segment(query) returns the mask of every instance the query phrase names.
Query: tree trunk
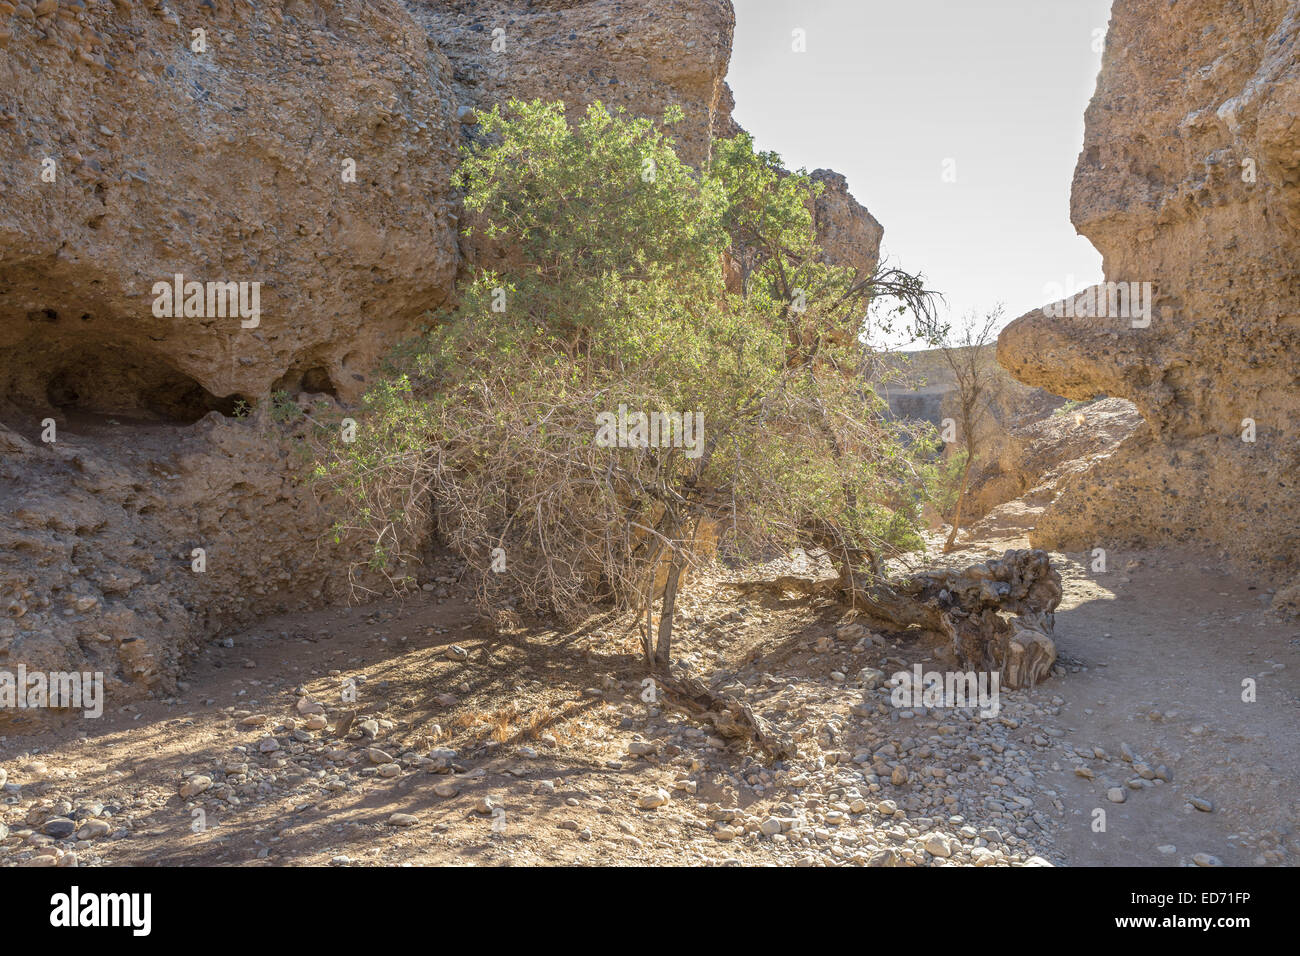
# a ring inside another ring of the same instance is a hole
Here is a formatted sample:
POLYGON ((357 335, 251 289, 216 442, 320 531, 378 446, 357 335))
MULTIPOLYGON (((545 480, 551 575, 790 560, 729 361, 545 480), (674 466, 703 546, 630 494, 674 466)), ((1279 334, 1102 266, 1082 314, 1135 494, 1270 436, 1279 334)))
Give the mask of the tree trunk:
POLYGON ((792 737, 782 732, 756 713, 746 701, 720 691, 714 691, 701 679, 679 665, 670 669, 663 678, 663 689, 677 697, 690 708, 701 711, 720 737, 730 740, 748 739, 775 761, 797 757, 797 747, 792 737))
POLYGON ((645 623, 643 637, 643 649, 647 667, 653 674, 654 668, 654 655, 655 643, 653 619, 654 591, 654 565, 652 563, 645 605, 645 623))
POLYGON ((666 577, 653 664, 658 670, 666 671, 669 665, 675 600, 683 564, 683 559, 680 551, 674 547, 669 570, 666 577))
POLYGON ((973 462, 974 455, 968 451, 967 460, 964 466, 961 483, 957 500, 955 504, 951 530, 944 547, 944 554, 952 551, 955 545, 955 540, 959 530, 962 507, 967 489, 970 472, 973 462))

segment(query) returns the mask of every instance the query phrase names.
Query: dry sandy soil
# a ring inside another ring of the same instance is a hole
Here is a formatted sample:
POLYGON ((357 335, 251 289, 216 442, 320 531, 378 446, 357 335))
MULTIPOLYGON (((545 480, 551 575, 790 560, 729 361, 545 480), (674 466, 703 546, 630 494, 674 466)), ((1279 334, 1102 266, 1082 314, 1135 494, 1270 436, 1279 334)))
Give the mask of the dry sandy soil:
MULTIPOLYGON (((1108 572, 1092 572, 1087 554, 1054 554, 1066 591, 1056 622, 1060 661, 1053 677, 1031 691, 1004 691, 996 718, 959 708, 894 708, 882 677, 914 664, 945 670, 945 652, 924 639, 863 629, 833 606, 736 595, 723 568, 703 577, 680 610, 681 656, 799 740, 800 758, 772 765, 717 738, 698 715, 644 701, 636 638, 615 628, 566 633, 535 626, 502 635, 481 625, 460 593, 451 559, 431 570, 430 589, 411 599, 277 619, 203 649, 179 698, 142 703, 25 739, 0 738, 0 766, 7 774, 0 824, 1 865, 524 865, 528 864, 791 865, 1237 865, 1294 863, 1300 847, 1300 719, 1294 674, 1300 665, 1300 629, 1272 617, 1264 593, 1188 553, 1108 554, 1108 572), (357 712, 344 738, 332 732, 340 716, 357 712), (1257 701, 1242 702, 1242 681, 1257 684, 1257 701), (348 680, 356 686, 356 702, 342 699, 348 680)), ((1019 546, 1035 512, 1013 503, 989 516, 958 560, 976 560, 1019 546)))

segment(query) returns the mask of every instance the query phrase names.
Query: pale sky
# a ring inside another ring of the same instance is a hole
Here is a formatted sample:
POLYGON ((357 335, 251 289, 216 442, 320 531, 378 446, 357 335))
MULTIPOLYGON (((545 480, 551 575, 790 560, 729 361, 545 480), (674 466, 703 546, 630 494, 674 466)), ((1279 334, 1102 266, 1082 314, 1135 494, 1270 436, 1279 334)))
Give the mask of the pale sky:
POLYGON ((931 286, 944 293, 951 320, 1004 301, 1008 320, 1049 302, 1049 284, 1079 288, 1102 280, 1101 257, 1069 222, 1070 184, 1083 139, 1083 114, 1094 88, 1111 0, 735 0, 737 24, 728 80, 736 97, 735 120, 755 137, 757 148, 778 151, 788 168, 832 168, 846 175, 851 193, 885 226, 883 255, 907 271, 924 273, 931 286), (792 50, 795 29, 804 30, 806 53, 792 50), (955 175, 955 182, 944 181, 946 160, 955 175))

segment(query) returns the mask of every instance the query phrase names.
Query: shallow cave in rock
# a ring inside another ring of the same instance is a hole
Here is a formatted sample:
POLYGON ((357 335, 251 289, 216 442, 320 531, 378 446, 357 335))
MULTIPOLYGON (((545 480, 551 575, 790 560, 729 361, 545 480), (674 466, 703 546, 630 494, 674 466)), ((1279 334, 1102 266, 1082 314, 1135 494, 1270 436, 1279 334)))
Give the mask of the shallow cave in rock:
POLYGON ((337 397, 337 391, 327 368, 323 366, 314 366, 306 368, 294 367, 273 384, 272 391, 283 391, 293 397, 302 392, 314 394, 326 394, 337 397))
POLYGON ((122 302, 105 292, 109 285, 86 264, 53 258, 0 262, 0 409, 6 421, 29 428, 33 421, 52 414, 69 418, 108 416, 126 421, 184 425, 192 423, 214 410, 228 416, 236 413, 241 395, 215 395, 193 376, 181 370, 171 353, 150 338, 150 322, 123 310, 122 302))
POLYGON ((25 322, 65 334, 30 334, 0 349, 0 404, 11 418, 15 413, 116 416, 124 419, 184 425, 192 423, 214 410, 228 416, 236 413, 240 395, 216 396, 194 378, 176 368, 164 357, 121 339, 113 340, 87 326, 86 320, 50 309, 26 314, 25 322))
POLYGON ((95 353, 83 352, 71 356, 51 369, 45 383, 45 399, 50 407, 67 412, 77 411, 106 414, 189 425, 214 410, 228 416, 235 414, 239 395, 220 397, 212 394, 193 378, 158 361, 148 359, 121 349, 106 349, 95 353))

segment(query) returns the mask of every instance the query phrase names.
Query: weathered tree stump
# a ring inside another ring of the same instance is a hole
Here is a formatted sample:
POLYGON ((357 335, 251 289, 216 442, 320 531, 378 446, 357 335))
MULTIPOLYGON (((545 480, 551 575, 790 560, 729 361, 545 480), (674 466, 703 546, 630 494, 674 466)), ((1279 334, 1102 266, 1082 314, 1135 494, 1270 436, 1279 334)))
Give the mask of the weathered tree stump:
POLYGON ((1010 687, 1032 686, 1048 674, 1056 659, 1056 649, 1051 634, 1051 614, 1022 614, 1011 621, 1012 631, 1003 646, 1002 665, 1003 683, 1010 687))
POLYGON ((840 578, 820 581, 786 577, 764 582, 738 582, 730 586, 744 593, 763 591, 781 596, 792 593, 814 596, 831 594, 878 619, 903 628, 918 627, 946 636, 963 667, 977 671, 1001 671, 1001 685, 1011 688, 1032 686, 1049 674, 1057 656, 1053 639, 1054 611, 1062 597, 1061 580, 1045 550, 1008 550, 1001 558, 972 565, 962 570, 926 571, 900 581, 888 581, 875 573, 847 569, 842 561, 840 578))
POLYGON ((961 571, 949 570, 925 572, 893 585, 875 581, 853 589, 862 593, 848 595, 871 614, 899 624, 920 626, 946 635, 963 667, 978 671, 1001 670, 1001 683, 1009 688, 1032 686, 1049 674, 1057 655, 1052 637, 1055 610, 1062 597, 1061 580, 1045 550, 1007 550, 1002 558, 974 564, 961 571))

